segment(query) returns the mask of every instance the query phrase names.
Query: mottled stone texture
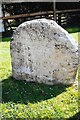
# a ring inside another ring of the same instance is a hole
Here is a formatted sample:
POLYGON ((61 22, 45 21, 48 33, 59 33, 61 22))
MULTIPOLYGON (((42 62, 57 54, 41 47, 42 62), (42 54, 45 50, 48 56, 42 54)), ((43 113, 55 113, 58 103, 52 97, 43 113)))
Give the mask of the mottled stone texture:
POLYGON ((66 31, 62 28, 55 22, 53 20, 41 19, 36 19, 38 20, 34 20, 25 22, 19 26, 16 30, 13 35, 13 39, 11 42, 11 47, 12 65, 12 75, 15 79, 22 80, 31 81, 35 81, 41 83, 49 84, 51 85, 59 83, 68 84, 72 84, 74 81, 76 76, 78 64, 78 45, 73 38, 69 35, 67 31, 66 31))

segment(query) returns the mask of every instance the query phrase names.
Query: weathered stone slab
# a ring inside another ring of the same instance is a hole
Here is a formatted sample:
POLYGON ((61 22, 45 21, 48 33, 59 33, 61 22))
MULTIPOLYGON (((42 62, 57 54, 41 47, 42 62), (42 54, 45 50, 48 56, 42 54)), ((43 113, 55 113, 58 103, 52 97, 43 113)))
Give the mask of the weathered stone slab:
POLYGON ((11 43, 11 47, 12 65, 12 74, 15 79, 19 79, 29 81, 35 81, 41 83, 49 84, 51 85, 59 83, 68 84, 72 84, 74 81, 76 76, 78 65, 78 45, 76 41, 71 37, 67 31, 66 31, 55 22, 53 20, 41 19, 36 19, 38 20, 34 20, 25 22, 19 26, 16 30, 13 35, 13 40, 11 43))

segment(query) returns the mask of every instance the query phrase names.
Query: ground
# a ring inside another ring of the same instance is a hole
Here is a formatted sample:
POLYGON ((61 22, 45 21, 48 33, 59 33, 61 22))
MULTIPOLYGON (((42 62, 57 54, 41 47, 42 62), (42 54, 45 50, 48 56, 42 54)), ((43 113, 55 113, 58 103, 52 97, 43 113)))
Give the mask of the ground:
MULTIPOLYGON (((1 119, 6 119, 10 118, 12 120, 17 120, 21 118, 21 120, 25 120, 23 119, 30 120, 50 120, 62 120, 66 119, 66 120, 70 119, 75 120, 73 119, 78 120, 80 119, 78 106, 80 108, 78 99, 79 97, 78 90, 79 86, 76 84, 74 84, 70 86, 62 85, 62 84, 54 86, 47 85, 35 83, 28 83, 24 81, 17 81, 11 77, 12 74, 11 67, 10 46, 10 38, 4 38, 0 43, 0 78, 2 82, 2 103, 0 103, 1 108, 0 106, 1 119)), ((72 35, 78 42, 78 36, 80 33, 72 33, 72 35)), ((80 74, 78 76, 80 79, 80 74)))

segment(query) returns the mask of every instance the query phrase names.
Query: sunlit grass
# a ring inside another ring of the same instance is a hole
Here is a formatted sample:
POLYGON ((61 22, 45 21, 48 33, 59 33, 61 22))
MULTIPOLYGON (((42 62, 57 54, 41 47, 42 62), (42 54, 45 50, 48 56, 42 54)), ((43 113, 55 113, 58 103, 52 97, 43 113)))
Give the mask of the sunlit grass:
POLYGON ((11 71, 11 63, 10 50, 10 42, 0 42, 0 79, 4 79, 8 77, 9 75, 10 77, 11 71))
POLYGON ((71 33, 71 34, 78 43, 80 44, 80 32, 76 33, 71 33))

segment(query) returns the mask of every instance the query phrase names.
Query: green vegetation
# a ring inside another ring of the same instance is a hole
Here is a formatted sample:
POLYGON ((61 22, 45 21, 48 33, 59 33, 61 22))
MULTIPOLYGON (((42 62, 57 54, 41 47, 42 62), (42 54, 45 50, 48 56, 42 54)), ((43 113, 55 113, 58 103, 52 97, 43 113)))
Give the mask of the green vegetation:
POLYGON ((80 42, 79 35, 80 37, 80 32, 76 32, 78 33, 71 33, 71 34, 75 39, 78 43, 80 46, 80 42))
POLYGON ((77 27, 72 27, 64 28, 70 33, 75 33, 80 32, 80 27, 79 26, 77 27))
MULTIPOLYGON (((78 88, 76 84, 71 86, 66 86, 61 84, 59 85, 53 86, 41 84, 35 83, 31 83, 23 81, 18 81, 9 76, 13 75, 12 74, 11 67, 10 46, 10 38, 4 38, 0 44, 0 57, 1 55, 0 63, 0 78, 2 81, 2 92, 3 90, 2 97, 2 103, 0 103, 0 109, 1 119, 3 120, 11 118, 9 119, 12 120, 48 120, 64 120, 64 118, 67 120, 79 112, 78 109, 78 88)), ((77 38, 78 33, 75 33, 71 35, 78 41, 78 36, 77 38)), ((77 116, 75 120, 79 120, 80 116, 77 116)), ((75 116, 71 119, 74 120, 75 116)), ((80 79, 80 74, 78 76, 80 79)))

